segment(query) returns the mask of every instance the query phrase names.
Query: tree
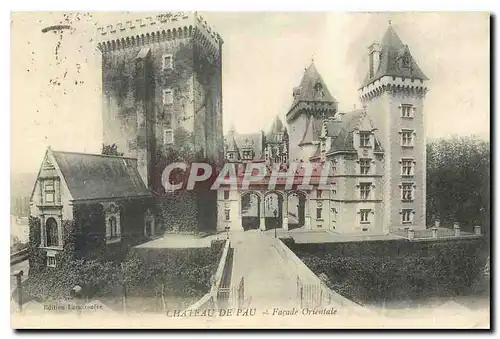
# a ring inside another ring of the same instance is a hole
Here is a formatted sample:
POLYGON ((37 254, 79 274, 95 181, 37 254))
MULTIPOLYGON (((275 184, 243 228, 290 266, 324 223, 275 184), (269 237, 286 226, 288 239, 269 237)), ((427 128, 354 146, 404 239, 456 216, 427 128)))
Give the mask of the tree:
POLYGON ((102 144, 102 149, 101 153, 104 155, 123 156, 124 154, 125 153, 118 152, 118 147, 115 142, 114 144, 110 145, 102 144))
POLYGON ((481 225, 487 237, 489 236, 490 212, 490 143, 473 137, 455 137, 450 139, 440 139, 427 143, 427 223, 432 225, 432 218, 439 218, 442 225, 450 225, 453 221, 461 222, 461 227, 471 231, 474 224, 481 225))

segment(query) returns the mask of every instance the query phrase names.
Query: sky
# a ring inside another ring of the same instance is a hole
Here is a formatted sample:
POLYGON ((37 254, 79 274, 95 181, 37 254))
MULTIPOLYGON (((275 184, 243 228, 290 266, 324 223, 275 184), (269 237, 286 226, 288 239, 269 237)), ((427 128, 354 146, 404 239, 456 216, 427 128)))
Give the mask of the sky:
MULTIPOLYGON (((453 135, 476 135, 489 141, 490 117, 489 18, 487 13, 394 13, 256 12, 250 13, 208 12, 203 14, 207 21, 223 37, 223 122, 225 132, 233 125, 238 132, 245 133, 269 129, 276 114, 283 119, 291 104, 293 87, 298 86, 305 69, 313 60, 342 112, 361 106, 358 97, 358 89, 367 69, 367 47, 373 42, 381 40, 389 21, 430 80, 424 106, 427 138, 449 137, 453 135)), ((13 13, 11 20, 11 172, 37 172, 47 146, 60 150, 99 153, 102 141, 101 112, 101 81, 100 58, 95 41, 97 27, 151 15, 150 13, 68 13, 73 30, 64 32, 62 37, 52 33, 42 33, 42 28, 65 21, 63 12, 46 13, 13 13)))

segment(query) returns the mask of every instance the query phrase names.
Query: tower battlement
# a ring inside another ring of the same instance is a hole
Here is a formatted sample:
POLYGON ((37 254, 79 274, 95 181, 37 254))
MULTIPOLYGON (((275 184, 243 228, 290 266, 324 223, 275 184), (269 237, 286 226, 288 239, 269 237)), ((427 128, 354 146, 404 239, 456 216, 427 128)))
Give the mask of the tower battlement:
POLYGON ((385 76, 359 89, 358 91, 361 102, 365 102, 378 96, 385 92, 400 93, 410 95, 414 95, 422 97, 428 92, 428 88, 425 83, 424 80, 420 79, 407 78, 392 76, 385 76))
POLYGON ((98 48, 104 52, 168 40, 179 39, 191 37, 195 38, 200 44, 215 55, 219 55, 223 41, 220 35, 212 28, 208 24, 201 14, 197 12, 169 12, 164 14, 160 14, 153 18, 151 16, 140 19, 126 21, 98 28, 97 33, 98 48))

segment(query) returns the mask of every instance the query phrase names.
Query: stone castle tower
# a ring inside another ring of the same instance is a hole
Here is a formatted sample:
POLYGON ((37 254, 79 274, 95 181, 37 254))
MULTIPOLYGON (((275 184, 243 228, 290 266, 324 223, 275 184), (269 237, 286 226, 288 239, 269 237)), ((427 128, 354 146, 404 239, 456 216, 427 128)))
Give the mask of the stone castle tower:
POLYGON ((369 48, 369 68, 365 80, 360 89, 360 98, 374 124, 377 129, 376 133, 385 150, 383 178, 383 223, 385 230, 405 227, 404 220, 408 220, 418 228, 425 228, 426 202, 426 158, 423 102, 427 90, 426 83, 428 79, 421 70, 410 52, 409 47, 403 43, 396 33, 393 27, 389 25, 381 43, 373 43, 369 48), (404 193, 406 186, 412 194, 411 199, 404 199, 400 196, 404 193))
POLYGON ((287 123, 289 127, 288 131, 290 148, 289 153, 289 157, 290 161, 295 162, 301 161, 308 162, 315 152, 318 147, 322 127, 324 119, 334 117, 337 112, 338 107, 338 103, 330 93, 320 74, 317 70, 313 61, 306 69, 299 86, 293 89, 293 103, 286 115, 287 123))
POLYGON ((223 152, 222 107, 222 40, 219 34, 212 30, 202 16, 197 13, 167 13, 153 17, 109 25, 98 30, 98 48, 102 54, 103 128, 103 143, 108 144, 116 143, 119 150, 129 156, 137 158, 139 171, 144 182, 150 188, 159 184, 154 178, 158 177, 158 153, 170 146, 187 148, 217 162, 222 160, 223 152))

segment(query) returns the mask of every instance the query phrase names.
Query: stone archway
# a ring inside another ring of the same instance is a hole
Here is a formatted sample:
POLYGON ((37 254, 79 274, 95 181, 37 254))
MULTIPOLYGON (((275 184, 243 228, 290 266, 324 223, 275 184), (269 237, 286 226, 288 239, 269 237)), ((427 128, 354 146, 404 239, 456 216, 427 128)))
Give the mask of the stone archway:
POLYGON ((288 228, 291 229, 304 227, 306 224, 307 197, 307 193, 300 191, 292 191, 288 193, 287 198, 288 205, 287 214, 288 228))
POLYGON ((284 209, 283 207, 284 197, 282 192, 276 191, 269 191, 264 194, 264 214, 265 222, 264 220, 266 230, 270 229, 281 228, 283 227, 283 213, 284 209))
POLYGON ((261 211, 262 211, 261 204, 262 200, 261 195, 254 191, 248 191, 241 194, 241 219, 243 230, 245 231, 253 229, 260 229, 261 211))

